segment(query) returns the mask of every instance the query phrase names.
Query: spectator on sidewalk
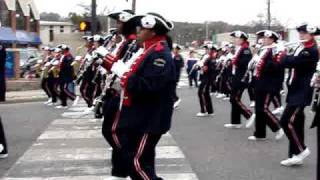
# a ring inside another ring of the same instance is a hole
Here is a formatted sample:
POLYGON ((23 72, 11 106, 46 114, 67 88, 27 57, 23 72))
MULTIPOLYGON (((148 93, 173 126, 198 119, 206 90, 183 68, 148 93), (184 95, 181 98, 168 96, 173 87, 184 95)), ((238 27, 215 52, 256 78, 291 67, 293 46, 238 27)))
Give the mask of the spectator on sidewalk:
POLYGON ((4 102, 5 100, 6 85, 5 78, 5 67, 6 55, 6 51, 5 47, 1 44, 0 45, 0 102, 4 102))
POLYGON ((3 159, 7 157, 8 155, 8 151, 5 137, 4 130, 1 119, 1 115, 0 117, 0 159, 3 159))

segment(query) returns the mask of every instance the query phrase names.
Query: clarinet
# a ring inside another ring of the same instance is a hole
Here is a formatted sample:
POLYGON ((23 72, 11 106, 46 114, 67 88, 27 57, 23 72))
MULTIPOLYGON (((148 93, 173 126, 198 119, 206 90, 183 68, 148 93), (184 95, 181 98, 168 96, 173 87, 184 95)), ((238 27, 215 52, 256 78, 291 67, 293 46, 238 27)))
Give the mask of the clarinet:
POLYGON ((222 67, 219 73, 216 77, 216 82, 218 82, 222 75, 226 70, 229 65, 230 61, 230 59, 226 59, 225 61, 227 62, 222 63, 222 67))
POLYGON ((250 78, 252 74, 252 70, 253 71, 255 67, 252 65, 252 67, 248 67, 248 68, 243 77, 241 81, 241 82, 245 83, 249 83, 250 82, 250 78))
MULTIPOLYGON (((134 40, 129 44, 128 49, 124 55, 122 59, 122 60, 124 63, 128 61, 132 56, 133 52, 134 52, 138 45, 137 40, 134 40)), ((111 81, 109 85, 109 87, 110 89, 113 85, 117 77, 118 76, 114 74, 111 81)))
MULTIPOLYGON (((100 96, 96 99, 96 103, 94 108, 94 112, 98 112, 100 108, 101 108, 104 101, 104 97, 106 96, 107 92, 108 89, 112 89, 112 87, 115 82, 117 78, 117 75, 114 74, 109 84, 107 83, 105 83, 104 88, 103 88, 101 96, 100 96)), ((123 62, 126 62, 131 58, 134 51, 137 47, 138 45, 137 40, 133 40, 128 47, 128 49, 124 55, 122 59, 123 62)))

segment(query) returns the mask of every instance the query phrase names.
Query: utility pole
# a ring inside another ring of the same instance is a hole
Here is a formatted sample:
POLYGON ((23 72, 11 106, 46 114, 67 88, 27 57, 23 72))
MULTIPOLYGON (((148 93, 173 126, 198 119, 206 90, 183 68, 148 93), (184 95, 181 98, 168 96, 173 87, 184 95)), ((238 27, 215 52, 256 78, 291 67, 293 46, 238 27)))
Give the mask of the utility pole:
POLYGON ((207 40, 209 39, 209 21, 206 21, 205 24, 206 25, 205 32, 205 34, 206 32, 205 37, 206 35, 205 40, 207 40))
POLYGON ((267 0, 267 27, 269 31, 271 28, 271 0, 267 0))
POLYGON ((92 35, 96 34, 97 32, 97 16, 96 12, 97 8, 96 0, 92 0, 92 2, 91 7, 92 5, 91 11, 92 9, 91 16, 92 19, 91 20, 91 31, 92 35))
POLYGON ((136 12, 136 0, 132 0, 132 11, 135 12, 136 12))

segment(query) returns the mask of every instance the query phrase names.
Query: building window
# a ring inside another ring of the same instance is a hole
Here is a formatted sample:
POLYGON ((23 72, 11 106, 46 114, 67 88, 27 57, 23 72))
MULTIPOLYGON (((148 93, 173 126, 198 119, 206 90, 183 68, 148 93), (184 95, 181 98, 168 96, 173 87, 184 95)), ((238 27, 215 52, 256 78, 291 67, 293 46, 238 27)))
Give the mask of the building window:
POLYGON ((49 41, 52 42, 54 41, 54 31, 55 30, 51 29, 49 31, 49 41))
POLYGON ((11 25, 11 17, 10 12, 7 7, 4 1, 5 0, 0 0, 0 21, 2 26, 10 27, 11 25))
POLYGON ((16 29, 19 30, 24 30, 26 29, 25 24, 25 18, 19 2, 17 0, 16 2, 16 24, 17 22, 16 27, 16 29))
POLYGON ((64 33, 64 26, 60 26, 60 33, 64 33))

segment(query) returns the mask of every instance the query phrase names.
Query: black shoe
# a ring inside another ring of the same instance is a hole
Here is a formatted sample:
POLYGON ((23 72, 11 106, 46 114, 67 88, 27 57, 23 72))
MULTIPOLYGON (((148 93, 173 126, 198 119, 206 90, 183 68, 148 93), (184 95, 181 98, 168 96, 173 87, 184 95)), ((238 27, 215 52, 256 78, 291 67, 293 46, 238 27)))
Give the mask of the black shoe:
POLYGON ((124 178, 126 178, 130 175, 126 172, 121 171, 123 172, 119 171, 121 170, 116 170, 112 169, 111 175, 115 177, 124 178))

